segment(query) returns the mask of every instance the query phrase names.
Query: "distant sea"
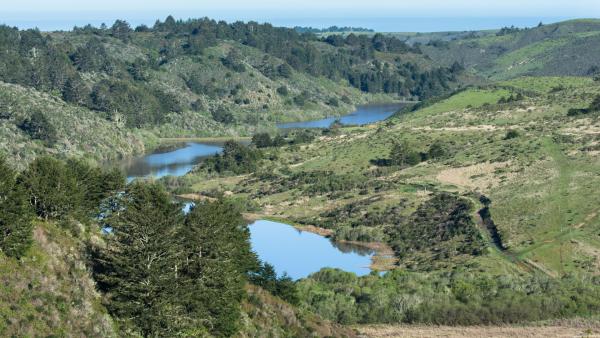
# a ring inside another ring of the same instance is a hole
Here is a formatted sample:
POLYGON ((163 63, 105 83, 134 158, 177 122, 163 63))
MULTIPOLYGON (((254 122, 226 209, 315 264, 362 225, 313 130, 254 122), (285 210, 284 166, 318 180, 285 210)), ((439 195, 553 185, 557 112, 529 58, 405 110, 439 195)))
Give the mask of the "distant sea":
MULTIPOLYGON (((340 17, 291 16, 287 14, 268 13, 230 14, 226 12, 214 13, 176 13, 172 14, 177 18, 190 18, 207 17, 230 22, 238 20, 247 21, 269 22, 276 26, 292 27, 297 26, 324 28, 336 25, 369 28, 379 32, 430 32, 496 29, 506 26, 527 27, 535 26, 540 22, 551 23, 570 19, 566 17, 409 17, 407 13, 397 17, 388 16, 384 17, 361 17, 357 15, 340 17)), ((165 20, 166 14, 162 13, 143 12, 137 13, 118 13, 102 12, 98 13, 84 12, 70 12, 66 13, 55 12, 53 13, 0 13, 0 23, 18 27, 22 29, 37 28, 44 31, 61 30, 69 30, 76 26, 83 26, 89 23, 95 26, 100 26, 103 22, 110 26, 116 19, 125 19, 134 27, 141 24, 152 26, 157 19, 165 20)))

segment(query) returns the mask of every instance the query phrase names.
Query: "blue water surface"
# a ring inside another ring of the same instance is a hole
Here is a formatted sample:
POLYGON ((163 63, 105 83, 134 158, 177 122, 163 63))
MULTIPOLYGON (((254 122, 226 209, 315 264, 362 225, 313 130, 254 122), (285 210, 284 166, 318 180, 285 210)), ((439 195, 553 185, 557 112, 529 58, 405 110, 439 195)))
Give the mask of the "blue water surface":
POLYGON ((381 121, 386 119, 402 108, 406 104, 370 104, 370 105, 357 106, 357 110, 347 115, 340 117, 330 117, 322 119, 309 121, 277 124, 277 127, 282 129, 295 128, 327 128, 338 119, 344 125, 363 125, 381 121))
POLYGON ((324 237, 313 233, 300 231, 290 225, 264 220, 259 220, 249 226, 251 237, 252 248, 258 255, 260 259, 274 266, 276 271, 280 275, 285 272, 294 279, 303 278, 326 267, 337 268, 360 275, 365 275, 370 273, 371 258, 374 253, 370 250, 354 246, 336 244, 324 237))

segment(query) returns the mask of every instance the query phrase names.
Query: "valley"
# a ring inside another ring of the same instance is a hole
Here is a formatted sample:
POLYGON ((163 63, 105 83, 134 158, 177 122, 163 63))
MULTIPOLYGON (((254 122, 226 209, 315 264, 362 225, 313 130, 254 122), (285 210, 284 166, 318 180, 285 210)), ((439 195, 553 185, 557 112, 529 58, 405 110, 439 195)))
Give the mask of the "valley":
POLYGON ((600 286, 600 70, 596 55, 600 44, 600 19, 579 19, 527 28, 508 27, 475 32, 379 33, 366 29, 333 31, 275 27, 267 23, 218 21, 206 18, 178 20, 170 16, 154 25, 133 27, 119 19, 111 26, 85 26, 66 31, 45 32, 0 26, 0 300, 0 336, 256 337, 585 336, 599 336, 600 286))

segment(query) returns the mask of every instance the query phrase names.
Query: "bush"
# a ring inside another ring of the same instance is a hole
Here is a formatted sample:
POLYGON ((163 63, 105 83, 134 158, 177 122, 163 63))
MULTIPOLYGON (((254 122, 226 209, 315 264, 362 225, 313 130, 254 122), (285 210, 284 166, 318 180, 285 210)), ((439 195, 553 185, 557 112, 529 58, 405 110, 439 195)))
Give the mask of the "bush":
POLYGON ((504 138, 506 140, 517 138, 521 135, 520 134, 517 130, 512 130, 511 128, 506 134, 504 138))
POLYGON ((226 124, 231 124, 235 123, 235 118, 233 114, 227 109, 223 107, 219 107, 219 108, 211 112, 211 114, 214 120, 221 123, 226 124))
POLYGON ((289 94, 289 88, 288 90, 287 86, 282 86, 278 88, 277 87, 277 92, 279 95, 286 96, 289 94))
POLYGON ((31 116, 25 119, 20 123, 18 127, 29 135, 32 139, 36 139, 41 140, 49 147, 55 144, 57 140, 57 135, 56 131, 54 127, 49 121, 43 113, 37 111, 33 112, 31 116))

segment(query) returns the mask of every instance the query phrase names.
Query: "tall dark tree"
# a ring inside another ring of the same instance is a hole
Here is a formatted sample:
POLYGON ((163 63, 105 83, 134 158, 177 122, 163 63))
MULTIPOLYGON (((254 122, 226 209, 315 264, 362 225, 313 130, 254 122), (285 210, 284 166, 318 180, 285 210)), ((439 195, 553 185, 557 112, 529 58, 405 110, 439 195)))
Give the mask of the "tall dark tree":
POLYGON ((121 202, 122 211, 114 214, 107 222, 112 229, 112 233, 106 237, 106 247, 98 252, 94 258, 94 274, 100 289, 106 293, 106 305, 110 312, 126 324, 132 324, 145 336, 175 336, 182 331, 187 317, 182 315, 183 310, 177 303, 179 299, 176 294, 178 282, 180 278, 180 254, 178 247, 176 234, 182 222, 183 215, 179 205, 174 203, 171 198, 160 186, 140 183, 134 183, 128 189, 121 202))
POLYGON ((32 216, 27 199, 27 196, 21 187, 16 184, 16 174, 7 164, 4 158, 0 157, 0 251, 9 256, 18 258, 24 255, 31 244, 32 240, 32 216))
POLYGON ((230 336, 237 332, 240 315, 240 304, 245 294, 246 272, 257 268, 257 260, 251 249, 249 239, 249 231, 238 208, 230 202, 221 200, 216 202, 201 204, 195 207, 187 217, 185 226, 181 228, 180 238, 184 238, 183 247, 185 258, 180 277, 185 280, 184 287, 180 288, 180 299, 184 300, 185 307, 200 316, 207 315, 208 326, 212 334, 219 336, 230 336))
POLYGON ((80 203, 83 197, 81 193, 78 189, 76 179, 67 169, 64 162, 50 157, 39 157, 32 162, 27 169, 19 177, 19 182, 25 189, 29 197, 30 202, 38 216, 46 219, 53 218, 57 219, 62 218, 75 210, 80 203))

